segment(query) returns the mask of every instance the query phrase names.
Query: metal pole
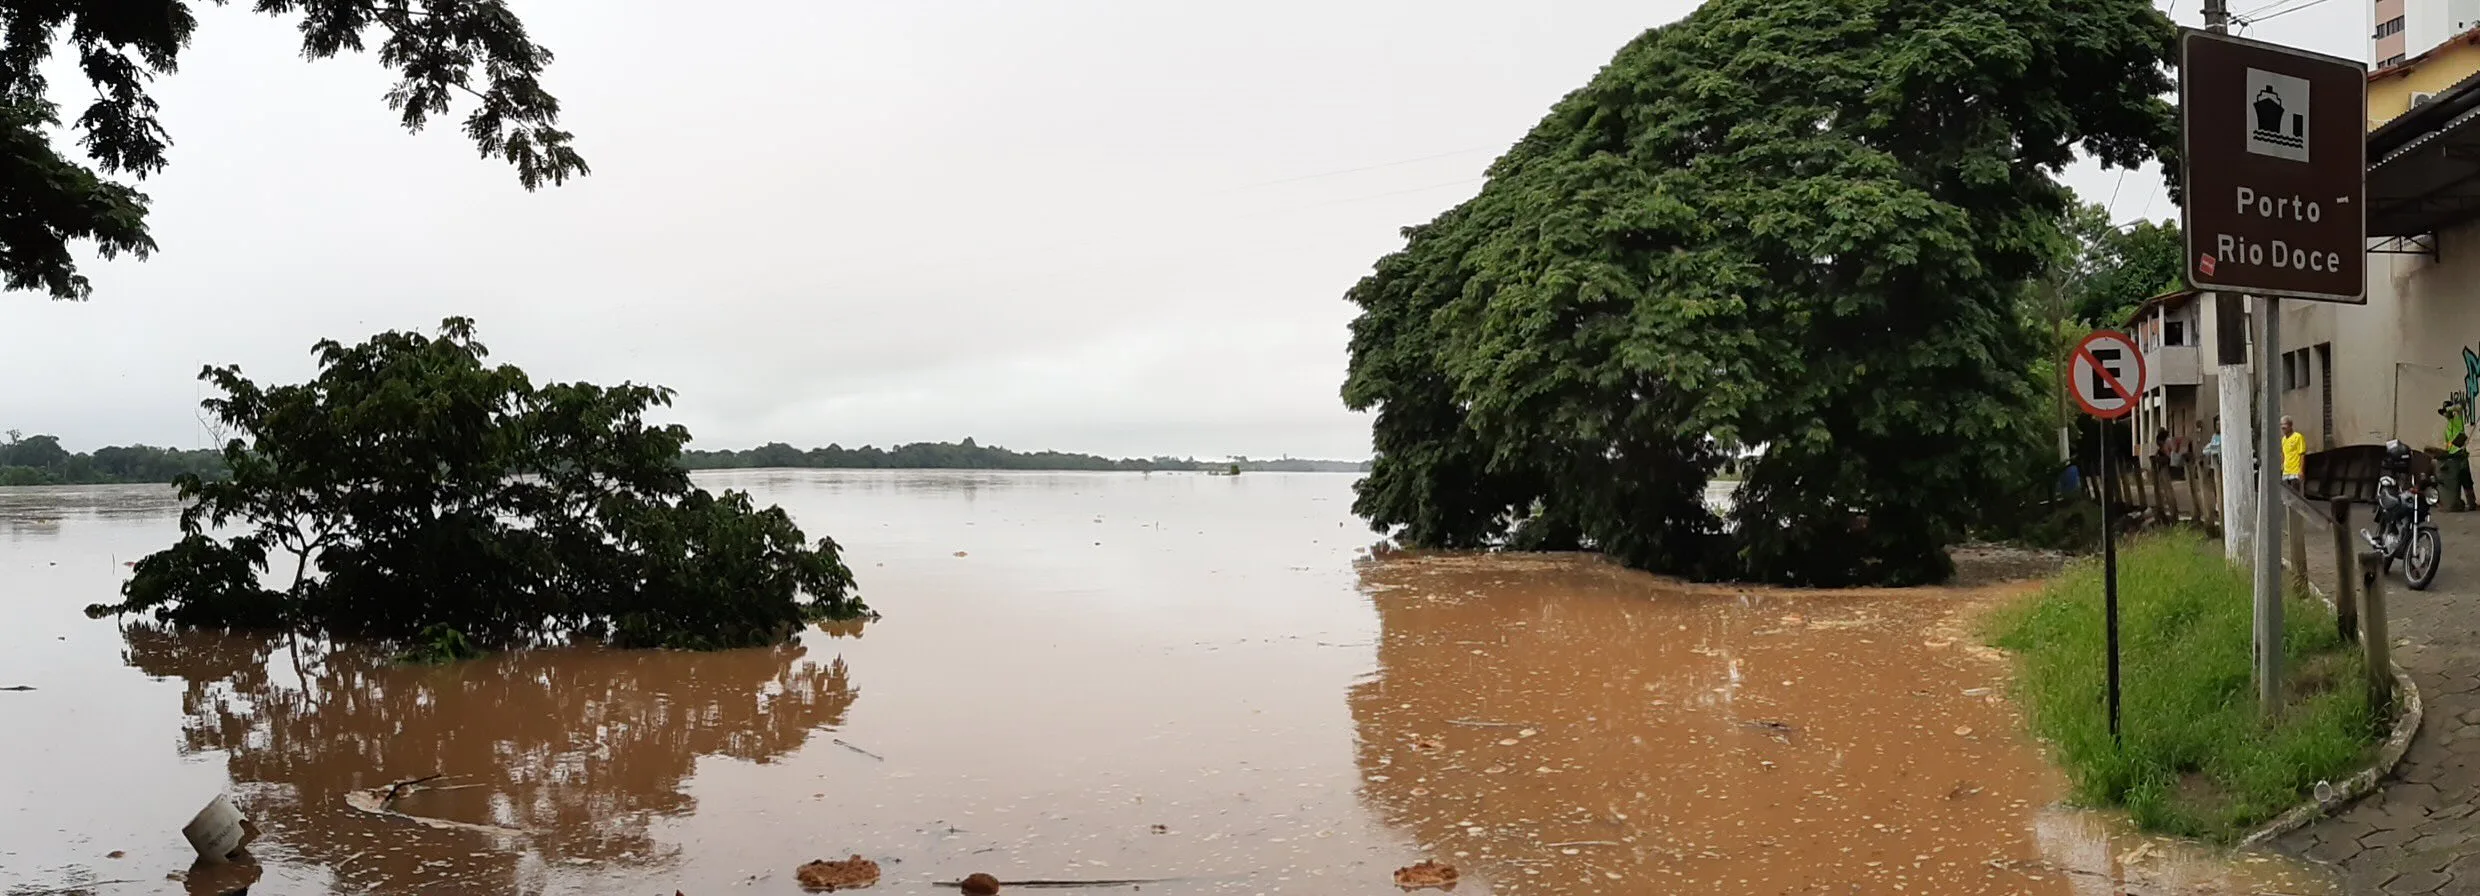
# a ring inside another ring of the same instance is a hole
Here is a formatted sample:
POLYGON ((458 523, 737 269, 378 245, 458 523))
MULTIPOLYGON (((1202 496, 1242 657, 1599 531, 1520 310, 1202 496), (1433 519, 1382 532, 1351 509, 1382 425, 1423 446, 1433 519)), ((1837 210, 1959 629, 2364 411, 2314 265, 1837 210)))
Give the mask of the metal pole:
POLYGON ((2281 553, 2283 542, 2283 436, 2280 430, 2282 383, 2272 374, 2280 352, 2279 300, 2259 295, 2257 316, 2262 320, 2257 365, 2261 401, 2258 494, 2255 541, 2256 565, 2254 581, 2254 638, 2258 697, 2262 716, 2270 720, 2281 708, 2283 624, 2281 553))
MULTIPOLYGON (((2070 347, 2053 357, 2056 362, 2053 387, 2057 412, 2054 421, 2059 428, 2060 460, 2062 464, 2072 463, 2071 444, 2071 422, 2066 393, 2066 378, 2073 364, 2073 353, 2070 347)), ((2053 277, 2050 287, 2052 314, 2048 332, 2054 348, 2058 348, 2064 334, 2063 288, 2053 277)))
POLYGON ((2226 0, 2205 0, 2203 7, 2203 20, 2207 30, 2216 33, 2228 33, 2229 17, 2226 0))
MULTIPOLYGON (((2107 657, 2107 702, 2109 730, 2115 744, 2120 744, 2120 711, 2121 699, 2118 598, 2114 524, 2115 509, 2105 499, 2102 523, 2102 536, 2104 544, 2105 602, 2105 633, 2107 657)), ((2112 474, 2112 448, 2109 444, 2110 421, 2101 423, 2102 443, 2098 465, 2105 482, 2112 474)))

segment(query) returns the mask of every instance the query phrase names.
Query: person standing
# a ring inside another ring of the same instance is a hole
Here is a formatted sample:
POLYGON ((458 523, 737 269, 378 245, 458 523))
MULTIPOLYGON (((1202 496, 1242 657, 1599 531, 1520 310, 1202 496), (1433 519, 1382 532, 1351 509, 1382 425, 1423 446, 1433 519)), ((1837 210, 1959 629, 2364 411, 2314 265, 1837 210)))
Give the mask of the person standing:
POLYGON ((2295 431, 2293 420, 2289 415, 2281 417, 2282 479, 2285 486, 2304 495, 2303 484, 2306 443, 2304 435, 2295 431))
POLYGON ((2448 509, 2452 512, 2463 512, 2475 509, 2480 503, 2474 496, 2474 487, 2467 444, 2468 439, 2467 422, 2459 403, 2449 400, 2440 407, 2438 413, 2446 419, 2445 432, 2446 452, 2440 465, 2444 488, 2448 497, 2454 499, 2448 509))

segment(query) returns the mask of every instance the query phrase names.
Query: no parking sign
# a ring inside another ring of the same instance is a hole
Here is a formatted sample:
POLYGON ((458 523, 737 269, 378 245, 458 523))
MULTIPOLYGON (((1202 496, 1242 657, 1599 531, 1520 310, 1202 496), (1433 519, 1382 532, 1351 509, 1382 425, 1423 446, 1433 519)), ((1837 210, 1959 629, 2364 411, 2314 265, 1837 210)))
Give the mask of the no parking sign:
MULTIPOLYGON (((2133 411, 2146 386, 2147 372, 2144 360, 2134 341, 2123 333, 2105 330, 2091 333, 2077 345, 2070 359, 2069 381, 2077 403, 2090 415, 2105 421, 2123 418, 2133 411)), ((2101 517, 2104 552, 2104 603, 2107 661, 2106 674, 2109 729, 2115 743, 2120 736, 2121 694, 2115 544, 2112 518, 2117 512, 2112 467, 2112 451, 2105 438, 2097 454, 2101 477, 2097 490, 2104 505, 2101 517)))
POLYGON ((2131 338, 2121 333, 2106 330, 2093 332, 2077 345, 2071 357, 2069 381, 2076 401, 2088 414, 2104 420, 2117 419, 2131 413, 2146 386, 2147 371, 2142 355, 2131 338))

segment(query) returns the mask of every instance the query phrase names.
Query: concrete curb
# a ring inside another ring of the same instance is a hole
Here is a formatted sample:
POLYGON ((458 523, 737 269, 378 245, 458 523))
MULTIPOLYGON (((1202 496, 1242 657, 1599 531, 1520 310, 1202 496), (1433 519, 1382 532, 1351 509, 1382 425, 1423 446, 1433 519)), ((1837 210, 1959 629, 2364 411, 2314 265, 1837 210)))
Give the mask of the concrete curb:
POLYGON ((2420 726, 2424 713, 2421 695, 2408 674, 2398 663, 2390 663, 2397 701, 2400 706, 2392 731, 2372 765, 2354 774, 2321 798, 2313 797, 2243 838, 2238 845, 2242 847, 2260 846, 2274 838, 2298 830, 2334 811, 2377 791, 2398 767, 2420 726))
MULTIPOLYGON (((2294 807, 2240 840, 2237 846, 2244 848, 2261 846, 2273 839, 2306 826, 2334 811, 2375 792, 2398 768, 2424 717, 2423 701, 2416 685, 2399 662, 2389 662, 2389 670, 2395 681, 2395 694, 2399 709, 2392 730, 2372 765, 2354 774, 2329 792, 2294 807)), ((2320 587, 2307 581, 2308 590, 2331 607, 2335 602, 2320 587)))

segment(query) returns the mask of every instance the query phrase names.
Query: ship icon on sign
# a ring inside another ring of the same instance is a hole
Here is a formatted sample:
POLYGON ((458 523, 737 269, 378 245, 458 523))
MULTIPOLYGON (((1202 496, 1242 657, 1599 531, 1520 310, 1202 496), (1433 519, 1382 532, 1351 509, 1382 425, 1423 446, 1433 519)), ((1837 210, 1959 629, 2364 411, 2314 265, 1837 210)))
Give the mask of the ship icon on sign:
POLYGON ((2307 140, 2310 98, 2308 84, 2304 79, 2249 67, 2246 82, 2248 92, 2246 142, 2248 152, 2305 163, 2309 160, 2307 140))

